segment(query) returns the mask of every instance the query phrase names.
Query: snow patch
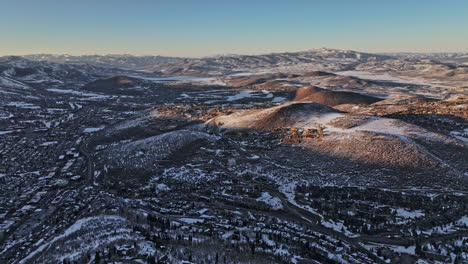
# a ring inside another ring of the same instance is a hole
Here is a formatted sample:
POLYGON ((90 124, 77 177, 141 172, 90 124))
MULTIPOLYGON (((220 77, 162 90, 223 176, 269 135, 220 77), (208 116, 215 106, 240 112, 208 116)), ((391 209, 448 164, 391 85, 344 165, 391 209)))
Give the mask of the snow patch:
POLYGON ((262 192, 262 194, 258 199, 257 197, 256 201, 262 202, 268 205, 274 210, 279 210, 283 209, 283 205, 281 201, 278 197, 271 196, 268 192, 262 192))

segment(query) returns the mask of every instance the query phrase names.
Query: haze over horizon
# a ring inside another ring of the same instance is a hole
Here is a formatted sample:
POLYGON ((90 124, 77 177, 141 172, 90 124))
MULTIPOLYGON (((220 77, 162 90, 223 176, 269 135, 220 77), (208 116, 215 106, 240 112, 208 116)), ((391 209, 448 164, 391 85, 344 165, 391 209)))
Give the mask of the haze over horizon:
POLYGON ((223 56, 246 56, 253 55, 251 56, 272 54, 291 53, 305 52, 310 51, 324 49, 335 50, 350 51, 366 53, 375 54, 390 54, 403 53, 401 54, 410 53, 419 54, 429 53, 438 54, 449 53, 447 54, 455 53, 459 53, 461 54, 468 53, 468 51, 426 51, 428 52, 420 51, 370 51, 354 49, 337 49, 326 47, 315 47, 310 49, 298 50, 287 50, 266 52, 250 53, 230 53, 228 52, 224 53, 210 54, 198 56, 183 56, 171 55, 151 54, 117 53, 82 53, 78 54, 62 53, 49 53, 41 52, 35 53, 13 54, 0 54, 0 56, 21 56, 44 55, 69 56, 134 56, 138 57, 153 56, 169 57, 178 58, 205 58, 223 56))
POLYGON ((289 51, 299 51, 322 47, 370 52, 467 52, 468 37, 466 33, 468 2, 459 0, 445 1, 394 1, 388 2, 363 0, 353 1, 291 1, 287 3, 280 1, 257 1, 253 3, 244 0, 235 2, 227 1, 140 1, 136 4, 128 1, 116 0, 112 6, 103 2, 85 1, 62 1, 2 0, 2 9, 0 13, 0 29, 3 34, 0 55, 19 55, 43 53, 76 55, 83 54, 123 54, 197 57, 228 53, 241 54, 254 54, 289 51))

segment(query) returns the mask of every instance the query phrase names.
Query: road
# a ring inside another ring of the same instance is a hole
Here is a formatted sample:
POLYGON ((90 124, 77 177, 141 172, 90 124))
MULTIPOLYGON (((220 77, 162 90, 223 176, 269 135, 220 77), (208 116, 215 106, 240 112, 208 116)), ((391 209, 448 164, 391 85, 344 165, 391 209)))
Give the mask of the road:
POLYGON ((94 162, 93 157, 89 151, 88 146, 89 143, 87 142, 82 142, 84 143, 80 145, 79 150, 82 155, 86 157, 87 163, 87 169, 86 174, 87 172, 86 180, 88 183, 88 185, 94 185, 94 162))

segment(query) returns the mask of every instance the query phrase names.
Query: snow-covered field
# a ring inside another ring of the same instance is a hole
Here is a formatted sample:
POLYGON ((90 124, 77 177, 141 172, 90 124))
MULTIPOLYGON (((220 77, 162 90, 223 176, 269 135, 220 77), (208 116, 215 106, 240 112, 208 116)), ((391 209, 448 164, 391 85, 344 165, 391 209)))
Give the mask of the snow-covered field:
POLYGON ((109 98, 112 96, 106 95, 93 93, 85 92, 78 91, 69 89, 62 89, 50 88, 46 90, 48 91, 58 93, 70 94, 80 96, 87 97, 91 97, 87 99, 104 99, 109 98))
POLYGON ((19 262, 21 264, 28 263, 32 260, 36 260, 57 262, 61 262, 65 259, 73 260, 80 256, 84 252, 91 252, 100 246, 121 240, 140 240, 142 238, 132 232, 131 226, 129 221, 123 217, 112 215, 97 216, 80 219, 62 233, 39 245, 35 250, 31 252, 19 262), (47 250, 49 253, 46 258, 41 258, 41 254, 47 250), (93 236, 88 235, 93 234, 93 236))
POLYGON ((261 196, 255 200, 258 201, 263 202, 268 205, 274 210, 279 210, 283 209, 283 205, 281 201, 278 197, 271 196, 268 192, 263 192, 261 196))

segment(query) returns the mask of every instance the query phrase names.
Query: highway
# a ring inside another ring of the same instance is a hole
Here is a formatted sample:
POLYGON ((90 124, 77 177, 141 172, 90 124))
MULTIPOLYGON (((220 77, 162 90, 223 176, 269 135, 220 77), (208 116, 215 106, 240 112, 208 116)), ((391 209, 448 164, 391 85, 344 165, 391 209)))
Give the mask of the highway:
POLYGON ((89 142, 84 142, 80 145, 79 149, 80 153, 86 158, 87 162, 86 176, 86 180, 88 183, 88 185, 95 185, 94 180, 94 164, 93 157, 90 153, 88 147, 89 142))

